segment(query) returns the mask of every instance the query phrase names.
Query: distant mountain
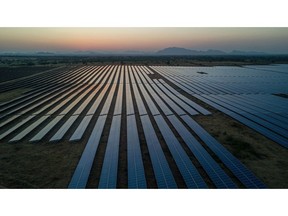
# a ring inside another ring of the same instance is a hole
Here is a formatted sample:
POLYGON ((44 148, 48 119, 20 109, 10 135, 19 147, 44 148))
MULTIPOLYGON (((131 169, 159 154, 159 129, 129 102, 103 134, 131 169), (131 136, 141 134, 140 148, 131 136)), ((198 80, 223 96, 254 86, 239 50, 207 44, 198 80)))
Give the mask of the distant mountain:
POLYGON ((86 50, 88 51, 76 51, 69 54, 74 55, 86 55, 90 56, 93 55, 91 56, 96 55, 103 55, 104 53, 97 51, 92 51, 86 50))
POLYGON ((210 49, 206 51, 206 54, 209 55, 223 55, 228 54, 223 51, 210 49))
POLYGON ((152 55, 156 54, 152 52, 148 52, 136 50, 129 50, 121 52, 124 56, 125 54, 128 55, 152 55))
POLYGON ((157 51, 156 54, 159 55, 193 55, 197 56, 202 55, 267 55, 266 53, 262 52, 248 51, 244 51, 234 50, 231 52, 225 52, 220 50, 216 50, 210 49, 206 51, 201 51, 188 49, 184 48, 176 47, 170 47, 157 51))
POLYGON ((176 47, 170 47, 168 48, 167 48, 160 50, 155 53, 158 55, 225 55, 226 53, 222 51, 218 50, 213 50, 201 51, 188 49, 176 47))
POLYGON ((242 51, 238 50, 234 50, 228 54, 233 55, 267 55, 267 53, 263 52, 249 51, 242 51))
POLYGON ((93 56, 118 56, 116 55, 123 56, 127 56, 144 55, 151 55, 155 54, 151 52, 147 52, 135 50, 129 50, 125 51, 77 51, 70 54, 74 55, 78 55, 93 56))
POLYGON ((34 54, 39 55, 55 55, 55 53, 51 52, 46 52, 40 51, 42 52, 37 52, 34 54))
POLYGON ((156 54, 161 55, 193 55, 198 54, 197 50, 195 54, 195 51, 183 48, 175 47, 170 47, 168 48, 167 48, 157 51, 156 54))
POLYGON ((92 50, 65 51, 51 52, 45 51, 31 52, 33 51, 27 52, 1 52, 0 50, 0 55, 7 56, 9 55, 14 56, 53 56, 51 55, 60 56, 162 56, 168 55, 175 56, 185 55, 188 56, 207 56, 236 55, 248 56, 259 55, 274 55, 268 53, 253 51, 246 51, 234 50, 230 52, 226 52, 219 50, 210 49, 205 51, 188 49, 179 47, 169 47, 155 52, 151 52, 138 50, 122 50, 118 51, 92 50))

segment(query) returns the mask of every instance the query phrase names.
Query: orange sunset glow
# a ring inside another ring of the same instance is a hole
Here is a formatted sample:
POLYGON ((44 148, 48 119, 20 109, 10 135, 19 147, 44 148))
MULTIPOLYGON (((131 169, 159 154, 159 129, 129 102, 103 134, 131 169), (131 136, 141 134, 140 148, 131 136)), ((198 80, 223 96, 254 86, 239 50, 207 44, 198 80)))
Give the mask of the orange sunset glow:
POLYGON ((141 51, 156 51, 168 47, 179 47, 202 50, 205 49, 219 49, 225 51, 229 51, 237 49, 267 52, 279 54, 288 52, 288 28, 0 28, 0 52, 7 52, 44 51, 62 52, 91 50, 114 51, 134 50, 141 51))

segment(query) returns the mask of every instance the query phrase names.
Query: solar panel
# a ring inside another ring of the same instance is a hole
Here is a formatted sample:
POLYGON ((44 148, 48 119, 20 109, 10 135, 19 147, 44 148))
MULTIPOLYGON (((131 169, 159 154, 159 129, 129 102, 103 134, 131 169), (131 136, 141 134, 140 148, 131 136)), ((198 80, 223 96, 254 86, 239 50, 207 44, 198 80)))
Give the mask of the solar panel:
MULTIPOLYGON (((27 105, 31 104, 32 102, 37 101, 32 99, 36 99, 40 99, 36 97, 38 96, 42 96, 39 98, 45 98, 44 96, 50 94, 51 94, 53 90, 55 90, 54 93, 57 89, 59 90, 69 86, 70 85, 55 83, 53 81, 53 85, 45 83, 42 84, 42 88, 38 88, 38 89, 28 93, 13 100, 9 101, 5 104, 1 104, 0 106, 3 107, 0 111, 1 112, 8 109, 11 111, 11 108, 22 104, 27 101, 30 103, 26 104, 27 105), (29 102, 29 101, 27 100, 31 100, 31 99, 33 100, 29 102), (21 100, 20 101, 21 98, 25 98, 21 100), (43 96, 43 94, 44 94, 46 95, 43 96), (26 96, 30 95, 29 96, 29 97, 26 96), (47 94, 44 93, 49 93, 47 94)), ((65 80, 66 79, 70 79, 74 78, 75 74, 76 71, 69 73, 69 77, 67 77, 64 79, 63 80, 64 74, 64 72, 62 72, 60 76, 53 76, 52 79, 58 78, 56 79, 60 82, 65 80)), ((45 78, 46 83, 47 82, 47 78, 45 78)))
POLYGON ((219 110, 237 120, 249 127, 257 131, 267 137, 276 142, 284 147, 288 148, 288 143, 286 139, 261 126, 260 125, 255 123, 240 115, 225 108, 205 98, 202 96, 196 95, 194 96, 215 108, 219 110))
POLYGON ((176 96, 189 105, 201 113, 201 114, 205 115, 209 115, 212 113, 210 112, 196 103, 189 99, 185 97, 185 96, 178 92, 173 88, 167 84, 164 80, 160 79, 159 80, 163 85, 164 86, 171 92, 176 96))
MULTIPOLYGON (((155 105, 151 99, 151 98, 146 90, 143 85, 139 85, 139 87, 149 108, 153 116, 154 115, 159 115, 160 113, 155 105)), ((172 113, 159 98, 157 95, 155 96, 155 94, 153 90, 150 88, 148 91, 156 97, 160 100, 157 100, 158 105, 163 108, 163 111, 168 114, 172 114, 172 113), (152 90, 153 91, 149 91, 150 90, 152 90)), ((139 74, 135 73, 135 76, 138 77, 138 75, 139 74)), ((142 81, 139 77, 139 82, 143 82, 142 81)), ((148 86, 147 81, 145 85, 146 86, 148 86)))
POLYGON ((127 153, 128 173, 128 188, 145 188, 147 187, 145 175, 140 146, 137 127, 136 122, 135 115, 130 115, 126 117, 127 121, 127 125, 129 126, 129 129, 127 129, 127 153))
POLYGON ((74 97, 72 102, 71 100, 70 106, 69 104, 59 115, 65 115, 69 113, 73 108, 77 106, 77 105, 86 95, 92 93, 93 91, 91 90, 95 87, 93 86, 90 87, 75 98, 74 97))
POLYGON ((65 116, 57 116, 50 122, 41 130, 32 138, 30 140, 31 142, 40 141, 54 126, 65 116))
POLYGON ((2 132, 0 136, 0 140, 1 140, 10 134, 14 131, 19 128, 27 122, 31 120, 31 119, 35 117, 36 116, 29 116, 23 120, 22 121, 11 128, 3 133, 2 132))
POLYGON ((135 98, 139 113, 139 115, 142 115, 147 114, 145 107, 139 92, 138 88, 136 84, 132 84, 132 88, 134 93, 135 98))
POLYGON ((82 104, 81 102, 81 104, 73 114, 74 115, 80 115, 83 111, 88 105, 92 100, 98 92, 99 90, 102 86, 103 85, 99 86, 95 89, 93 91, 85 100, 82 104))
POLYGON ((151 84, 155 83, 149 78, 145 72, 145 70, 138 66, 137 68, 136 66, 137 72, 139 75, 139 76, 144 84, 144 81, 147 85, 147 82, 151 84))
POLYGON ((101 173, 98 188, 116 188, 117 184, 117 178, 118 162, 119 148, 120 140, 120 136, 121 116, 119 115, 117 116, 113 116, 112 122, 110 130, 105 153, 103 165, 101 171, 101 173))
MULTIPOLYGON (((244 111, 244 110, 236 108, 236 107, 229 104, 218 99, 218 100, 214 98, 211 96, 203 96, 218 104, 228 109, 245 117, 248 121, 252 120, 252 121, 257 123, 259 128, 260 127, 262 126, 270 129, 269 134, 273 133, 272 131, 279 134, 283 136, 284 140, 287 135, 287 130, 280 128, 275 125, 272 124, 257 117, 256 116, 244 111)), ((278 135, 276 134, 276 136, 280 136, 278 135)), ((288 145, 288 141, 287 139, 287 143, 288 145)), ((265 135, 266 133, 262 134, 265 135)), ((271 136, 270 134, 269 136, 271 136)))
POLYGON ((114 84, 112 84, 112 86, 108 95, 105 101, 105 103, 101 111, 100 115, 107 115, 109 111, 110 105, 112 101, 116 88, 116 85, 114 84))
POLYGON ((147 92, 143 86, 144 85, 139 85, 139 87, 141 91, 148 106, 153 116, 154 115, 159 115, 160 113, 155 105, 151 99, 147 92))
POLYGON ((251 188, 265 188, 265 185, 250 171, 235 157, 222 145, 206 131, 196 122, 191 118, 189 116, 185 115, 186 116, 181 116, 181 117, 187 124, 205 143, 219 158, 233 173, 246 187, 251 188))
POLYGON ((193 136, 177 118, 173 115, 167 117, 177 131, 181 137, 185 142, 195 156, 215 185, 219 188, 234 188, 238 187, 236 185, 230 178, 203 147, 193 136))
MULTIPOLYGON (((154 84, 150 85, 155 89, 155 93, 156 92, 159 94, 163 101, 165 101, 172 109, 173 110, 179 115, 181 115, 186 114, 184 110, 178 105, 168 97, 154 84)), ((193 115, 197 113, 195 112, 193 112, 193 115)), ((165 114, 167 115, 166 112, 165 114)))
MULTIPOLYGON (((136 67, 131 67, 133 73, 135 77, 137 85, 138 84, 142 84, 142 82, 138 76, 138 71, 136 67)), ((148 83, 146 81, 143 82, 148 83)))
MULTIPOLYGON (((42 91, 42 89, 35 91, 34 90, 31 94, 33 93, 30 97, 24 97, 27 96, 25 95, 21 96, 26 98, 25 99, 17 101, 14 103, 4 106, 0 111, 0 113, 4 112, 4 111, 9 109, 10 110, 12 108, 18 106, 16 105, 21 105, 23 103, 32 99, 37 98, 37 96, 39 96, 44 93, 49 91, 50 93, 52 89, 53 91, 53 88, 48 88, 50 89, 46 89, 46 91, 42 91), (33 92, 39 92, 35 94, 33 94, 35 93, 33 92)), ((21 98, 19 97, 17 98, 15 99, 17 99, 21 98)))
POLYGON ((22 105, 18 106, 15 108, 11 110, 9 108, 9 112, 1 116, 1 118, 5 117, 6 116, 14 114, 14 113, 25 114, 33 109, 38 107, 40 105, 47 101, 51 98, 55 97, 55 96, 55 92, 56 92, 60 91, 58 94, 57 94, 56 95, 59 95, 61 92, 60 90, 64 88, 60 88, 60 89, 51 90, 50 93, 45 94, 38 98, 22 105), (30 105, 36 102, 39 101, 38 103, 31 106, 30 105), (19 111, 24 108, 26 108, 25 110, 19 111), (52 96, 50 97, 46 98, 50 95, 52 96), (47 99, 44 99, 45 98, 47 99), (42 100, 43 99, 45 100, 42 100))
POLYGON ((265 188, 264 184, 236 158, 187 114, 193 115, 199 112, 205 116, 211 113, 179 92, 177 88, 187 92, 196 98, 241 122, 287 148, 288 139, 287 126, 288 120, 287 99, 272 94, 288 92, 287 87, 288 78, 283 77, 285 69, 254 67, 249 68, 229 67, 165 67, 156 66, 150 67, 160 74, 154 73, 149 67, 141 66, 116 66, 110 65, 103 67, 86 66, 43 78, 27 79, 27 86, 38 84, 36 89, 10 102, 0 104, 1 133, 0 140, 9 138, 11 142, 19 141, 33 133, 32 141, 39 141, 51 135, 50 141, 61 140, 72 129, 77 128, 69 140, 74 141, 81 139, 93 119, 98 117, 96 124, 91 134, 82 156, 69 186, 73 188, 85 188, 88 180, 100 139, 110 107, 114 111, 99 186, 101 188, 115 188, 117 184, 117 175, 121 118, 123 101, 126 97, 127 143, 128 188, 146 188, 147 184, 140 145, 135 110, 139 111, 140 119, 149 153, 156 182, 159 188, 178 188, 170 167, 158 138, 164 138, 166 144, 181 175, 188 188, 207 188, 205 182, 182 147, 184 141, 217 188, 233 188, 237 186, 215 160, 210 156, 210 150, 238 179, 246 188, 265 188), (55 134, 50 133, 58 126, 60 127, 55 134), (115 106, 111 107, 115 95, 116 100, 115 106), (159 128, 161 134, 157 137, 156 132, 159 128), (138 107, 134 110, 133 99, 138 107), (100 116, 95 116, 95 112, 101 112, 100 116), (193 137, 194 131, 200 139, 193 137), (198 74, 199 70, 208 74, 198 74), (45 83, 45 79, 49 79, 49 83, 45 83), (162 76, 163 79, 155 79, 162 76))
MULTIPOLYGON (((159 83, 156 85, 152 82, 151 86, 152 86, 155 90, 164 100, 165 101, 173 108, 178 115, 182 115, 186 113, 179 107, 181 107, 189 113, 189 114, 194 115, 198 114, 198 112, 197 112, 179 99, 179 98, 176 97, 170 92, 165 88, 164 87, 164 86, 159 83), (180 106, 175 105, 175 103, 179 105, 180 106), (158 88, 159 87, 161 88, 158 88), (171 98, 168 98, 169 97, 171 98)), ((151 79, 146 76, 146 78, 152 81, 151 79)))
POLYGON ((207 188, 207 186, 205 182, 195 167, 177 139, 165 121, 162 116, 158 115, 159 116, 154 116, 154 118, 169 149, 179 169, 188 188, 207 188))
POLYGON ((104 116, 99 116, 92 132, 87 143, 79 161, 72 177, 70 182, 68 186, 68 188, 85 188, 87 184, 90 173, 93 163, 97 149, 98 149, 99 143, 101 136, 101 135, 106 121, 107 115, 102 115, 104 116))
MULTIPOLYGON (((152 96, 157 103, 158 105, 164 113, 165 115, 169 115, 173 114, 169 108, 166 105, 155 92, 150 86, 150 84, 145 84, 147 91, 146 91, 144 87, 142 87, 142 92, 145 98, 146 102, 147 102, 151 112, 152 112, 152 116, 153 115, 161 114, 158 111, 158 110, 151 99, 147 92, 148 91, 152 96)), ((165 101, 169 103, 169 102, 173 103, 170 101, 165 101)), ((183 113, 183 110, 179 110, 182 111, 183 113)), ((142 78, 143 80, 143 77, 142 78)))
POLYGON ((149 74, 153 74, 153 72, 152 71, 147 69, 147 67, 139 66, 144 72, 144 73, 149 74))
POLYGON ((42 123, 48 118, 51 117, 46 115, 44 116, 43 116, 35 122, 26 128, 22 131, 9 141, 10 142, 14 142, 19 141, 29 134, 30 133, 37 127, 42 123))
POLYGON ((72 116, 70 116, 70 117, 61 127, 53 136, 50 140, 50 142, 53 141, 57 141, 61 140, 66 133, 69 129, 79 116, 78 115, 74 116, 76 115, 72 116))
POLYGON ((177 185, 175 181, 166 159, 154 130, 149 118, 148 115, 142 115, 144 116, 140 116, 142 126, 143 126, 144 133, 149 152, 150 157, 152 162, 153 169, 156 179, 158 188, 177 188, 177 185))
POLYGON ((64 100, 57 105, 47 113, 47 115, 51 115, 58 111, 60 109, 65 105, 71 101, 73 101, 76 97, 77 99, 79 95, 84 89, 85 91, 86 86, 84 86, 82 87, 75 92, 73 93, 64 100))
POLYGON ((103 71, 97 70, 96 72, 96 76, 94 76, 91 80, 87 80, 86 83, 91 84, 96 84, 97 82, 97 81, 101 80, 106 73, 103 73, 103 71))
MULTIPOLYGON (((163 71, 168 68, 163 66, 160 70, 157 66, 156 69, 157 71, 183 90, 191 94, 201 100, 211 105, 234 118, 261 133, 265 136, 282 145, 287 146, 286 142, 287 134, 286 122, 280 117, 277 118, 278 112, 274 114, 268 113, 263 114, 260 110, 262 106, 255 110, 255 105, 260 102, 259 98, 266 98, 261 103, 266 108, 266 102, 272 102, 267 100, 268 96, 255 93, 268 93, 269 91, 266 84, 262 82, 259 84, 259 79, 264 80, 268 78, 278 82, 283 80, 278 78, 264 75, 260 70, 258 74, 254 71, 241 68, 231 67, 214 67, 209 69, 208 73, 210 73, 225 74, 225 76, 211 75, 202 76, 186 75, 191 73, 191 72, 181 75, 177 72, 185 69, 179 69, 175 74, 174 68, 168 72, 163 71), (242 93, 254 93, 253 95, 247 95, 248 99, 254 97, 255 103, 250 99, 249 102, 237 99, 239 97, 244 97, 243 95, 225 96, 220 95, 225 92, 226 93, 231 92, 239 94, 242 93), (206 95, 197 90, 199 90, 206 87, 209 91, 210 95, 206 95), (231 71, 236 74, 240 74, 240 76, 231 75, 231 71), (214 91, 219 94, 217 96, 210 91, 214 91), (247 77, 250 77, 249 82, 247 82, 247 77), (228 79, 231 83, 227 82, 228 79), (195 86, 199 86, 196 89, 195 86), (251 103, 248 106, 247 103, 251 103)), ((280 106, 275 100, 275 107, 280 106)), ((275 86, 272 91, 279 89, 275 86)), ((269 108, 273 109, 272 103, 269 108)), ((278 113, 284 117, 286 115, 278 113)))
MULTIPOLYGON (((281 127, 283 129, 288 130, 288 125, 285 123, 284 123, 279 119, 271 117, 268 112, 254 105, 255 106, 247 104, 246 101, 244 101, 238 98, 237 96, 233 95, 229 95, 221 96, 223 95, 218 95, 217 98, 239 109, 241 109, 262 119, 277 126, 277 127, 281 127)), ((287 137, 285 132, 283 136, 287 138, 288 134, 287 137)))
POLYGON ((126 85, 126 111, 127 115, 129 115, 134 114, 134 110, 132 98, 130 84, 126 84, 125 87, 126 85))
POLYGON ((22 115, 14 115, 12 116, 8 119, 0 124, 0 128, 1 128, 11 122, 20 117, 22 115))
POLYGON ((74 92, 75 91, 74 86, 70 87, 65 89, 67 90, 59 91, 60 94, 55 94, 50 97, 46 98, 46 99, 41 101, 41 103, 36 104, 32 107, 28 107, 30 108, 24 110, 23 113, 26 113, 38 106, 47 102, 49 102, 49 103, 33 112, 34 115, 36 115, 40 114, 45 111, 52 107, 55 107, 53 106, 64 98, 66 98, 69 94, 74 92), (55 97, 56 96, 58 97, 55 97))
POLYGON ((70 138, 69 141, 77 141, 81 139, 85 131, 93 116, 91 115, 87 116, 85 116, 73 134, 70 138))
MULTIPOLYGON (((92 118, 92 114, 94 114, 95 113, 105 94, 109 94, 108 93, 109 84, 107 84, 102 90, 100 94, 97 98, 93 103, 86 115, 82 120, 78 127, 69 140, 70 141, 76 141, 81 139, 88 125, 92 118)), ((102 87, 106 81, 109 75, 103 79, 103 83, 98 86, 101 86, 102 87)), ((110 78, 114 77, 111 71, 110 70, 111 77, 110 75, 109 82, 112 82, 112 79, 110 78)), ((107 108, 109 102, 109 106, 110 108, 110 103, 111 101, 106 102, 106 108, 107 108)))
POLYGON ((93 115, 96 111, 100 104, 105 94, 108 92, 109 84, 108 84, 106 85, 105 85, 103 89, 102 89, 100 94, 93 103, 86 115, 93 115))
POLYGON ((123 92, 123 86, 124 88, 123 84, 119 84, 118 92, 117 94, 117 98, 114 110, 114 115, 120 115, 122 112, 122 108, 123 92))

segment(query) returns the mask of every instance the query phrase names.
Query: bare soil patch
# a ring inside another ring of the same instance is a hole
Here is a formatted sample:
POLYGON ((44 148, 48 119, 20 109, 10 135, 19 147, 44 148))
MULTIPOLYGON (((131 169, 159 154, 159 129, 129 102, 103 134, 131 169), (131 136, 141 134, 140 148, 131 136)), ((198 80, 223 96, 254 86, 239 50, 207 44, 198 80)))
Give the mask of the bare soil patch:
POLYGON ((201 125, 215 138, 222 144, 237 158, 244 164, 257 176, 270 188, 288 188, 288 180, 287 182, 288 174, 288 153, 287 149, 272 141, 255 131, 240 123, 220 112, 216 111, 210 116, 195 116, 194 119, 201 125))
POLYGON ((36 143, 18 143, 16 144, 0 143, 0 186, 7 188, 66 188, 72 176, 84 148, 84 143, 80 142, 77 143, 64 142, 60 143, 36 143))

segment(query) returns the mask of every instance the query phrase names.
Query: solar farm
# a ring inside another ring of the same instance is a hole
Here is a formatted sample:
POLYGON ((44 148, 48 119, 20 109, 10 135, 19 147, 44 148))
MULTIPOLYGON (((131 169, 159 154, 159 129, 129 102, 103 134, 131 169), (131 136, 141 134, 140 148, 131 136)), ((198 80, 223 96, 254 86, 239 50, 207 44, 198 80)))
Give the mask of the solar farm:
MULTIPOLYGON (((105 65, 67 66, 51 70, 38 76, 29 77, 13 82, 0 83, 0 92, 4 93, 19 88, 31 89, 20 96, 8 101, 0 103, 0 146, 11 146, 20 150, 39 148, 31 158, 37 168, 30 170, 30 178, 50 178, 48 174, 36 177, 38 170, 50 170, 55 182, 65 175, 65 181, 54 187, 67 188, 176 188, 269 188, 265 182, 265 178, 259 176, 229 150, 229 143, 225 145, 198 120, 202 118, 208 119, 218 113, 269 141, 268 148, 276 148, 287 153, 288 143, 288 65, 252 65, 239 67, 227 66, 202 67, 180 66, 105 65), (51 161, 38 155, 45 148, 50 148, 47 154, 54 154, 56 148, 66 145, 62 155, 57 155, 57 160, 51 161), (52 163, 60 165, 64 160, 66 164, 57 171, 50 167, 52 163)), ((4 155, 2 148, 1 158, 10 162, 14 159, 4 155)), ((52 183, 39 185, 34 187, 53 187, 52 183)), ((287 168, 283 163, 283 172, 287 174, 287 168)), ((14 166, 24 166, 21 161, 14 166)), ((217 127, 221 132, 222 122, 217 127)), ((25 187, 30 187, 28 183, 23 183, 25 187)))

